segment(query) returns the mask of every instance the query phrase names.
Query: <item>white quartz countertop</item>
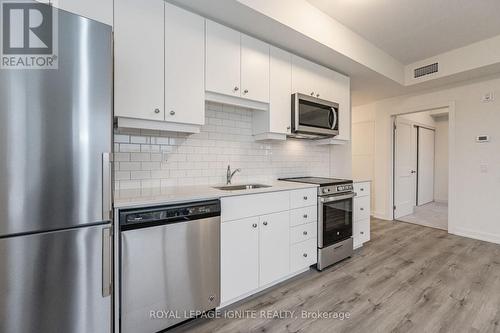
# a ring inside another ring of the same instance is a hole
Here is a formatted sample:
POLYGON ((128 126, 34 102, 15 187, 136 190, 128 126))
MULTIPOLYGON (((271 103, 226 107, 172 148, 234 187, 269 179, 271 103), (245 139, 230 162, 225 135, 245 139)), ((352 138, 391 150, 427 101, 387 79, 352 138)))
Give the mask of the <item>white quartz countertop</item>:
POLYGON ((373 181, 370 179, 358 178, 360 179, 354 179, 353 182, 356 183, 371 182, 373 181))
POLYGON ((211 186, 181 186, 157 188, 139 189, 133 189, 115 190, 114 195, 114 209, 120 209, 135 208, 185 202, 215 199, 232 196, 248 195, 262 193, 300 189, 317 187, 317 185, 283 181, 276 181, 271 183, 261 183, 265 185, 270 185, 270 187, 245 190, 227 191, 216 189, 211 186))

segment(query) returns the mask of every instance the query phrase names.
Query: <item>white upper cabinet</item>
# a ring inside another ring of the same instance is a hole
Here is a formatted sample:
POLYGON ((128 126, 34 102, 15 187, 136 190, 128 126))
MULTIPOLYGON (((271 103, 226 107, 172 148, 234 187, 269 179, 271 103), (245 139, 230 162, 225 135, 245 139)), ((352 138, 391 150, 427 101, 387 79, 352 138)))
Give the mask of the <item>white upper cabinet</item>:
POLYGON ((203 125, 205 120, 205 102, 204 98, 205 86, 204 77, 205 67, 205 22, 204 18, 165 2, 165 116, 165 120, 173 122, 203 125))
POLYGON ((269 103, 269 45, 265 43, 224 26, 208 20, 206 22, 206 91, 219 94, 265 103, 269 103))
POLYGON ((240 97, 240 70, 241 58, 240 33, 229 28, 209 20, 206 20, 206 90, 226 95, 240 97))
POLYGON ((243 34, 241 34, 241 97, 265 103, 269 102, 269 45, 256 39, 243 34))
POLYGON ((269 80, 270 84, 269 109, 265 111, 255 112, 253 116, 253 131, 256 140, 264 140, 273 139, 286 140, 286 134, 291 133, 291 97, 292 71, 291 54, 278 48, 270 46, 270 75, 269 80))
POLYGON ((291 54, 276 47, 271 47, 270 52, 270 132, 288 134, 290 133, 291 119, 291 95, 292 73, 291 54))
POLYGON ((316 94, 315 89, 317 82, 315 75, 315 64, 309 61, 294 55, 292 58, 292 93, 300 93, 313 96, 316 94))
POLYGON ((331 93, 331 87, 333 75, 334 72, 324 67, 294 55, 292 59, 293 64, 292 71, 292 87, 293 93, 301 93, 326 100, 335 101, 331 93))
POLYGON ((113 26, 113 0, 59 0, 55 1, 44 0, 39 2, 49 4, 49 3, 58 8, 93 20, 113 26))
POLYGON ((153 120, 164 120, 164 0, 152 0, 141 2, 134 0, 114 0, 115 16, 115 74, 114 84, 115 88, 115 104, 114 108, 116 116, 153 120))
POLYGON ((332 71, 334 75, 334 78, 331 85, 332 87, 331 92, 333 100, 339 104, 339 135, 334 138, 337 140, 342 140, 347 141, 351 140, 351 103, 350 82, 350 78, 341 74, 332 71))

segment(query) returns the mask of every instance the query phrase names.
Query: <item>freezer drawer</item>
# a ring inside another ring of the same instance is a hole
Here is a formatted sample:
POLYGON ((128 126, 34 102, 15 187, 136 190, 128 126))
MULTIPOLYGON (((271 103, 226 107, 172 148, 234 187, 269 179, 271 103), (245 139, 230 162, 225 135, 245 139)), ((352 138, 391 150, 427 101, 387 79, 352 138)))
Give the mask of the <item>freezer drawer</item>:
POLYGON ((150 333, 159 331, 192 317, 192 311, 206 311, 216 308, 220 303, 220 216, 201 219, 121 231, 120 298, 121 333, 150 333))
POLYGON ((35 332, 43 333, 60 332, 83 333, 111 333, 111 296, 109 296, 111 243, 110 224, 103 225, 0 239, 0 332, 30 333, 35 332))

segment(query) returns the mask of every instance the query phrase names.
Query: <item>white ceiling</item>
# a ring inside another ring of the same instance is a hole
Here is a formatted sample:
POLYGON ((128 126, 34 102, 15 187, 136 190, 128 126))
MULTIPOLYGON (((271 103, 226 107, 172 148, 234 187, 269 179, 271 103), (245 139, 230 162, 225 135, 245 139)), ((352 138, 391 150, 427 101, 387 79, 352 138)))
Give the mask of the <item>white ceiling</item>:
POLYGON ((343 24, 406 65, 460 47, 495 36, 500 34, 500 0, 307 0, 313 5, 343 24))

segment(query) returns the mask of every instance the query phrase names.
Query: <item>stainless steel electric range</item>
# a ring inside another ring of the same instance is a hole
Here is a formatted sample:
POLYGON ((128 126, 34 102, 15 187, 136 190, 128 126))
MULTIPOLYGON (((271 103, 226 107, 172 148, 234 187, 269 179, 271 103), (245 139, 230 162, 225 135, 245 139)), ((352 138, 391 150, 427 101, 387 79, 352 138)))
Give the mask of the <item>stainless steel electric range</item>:
POLYGON ((352 237, 353 233, 353 199, 355 195, 353 191, 353 180, 314 177, 298 177, 296 178, 284 178, 280 180, 304 183, 315 184, 319 185, 318 190, 318 260, 317 269, 321 270, 348 257, 352 256, 353 252, 353 241, 352 237))

